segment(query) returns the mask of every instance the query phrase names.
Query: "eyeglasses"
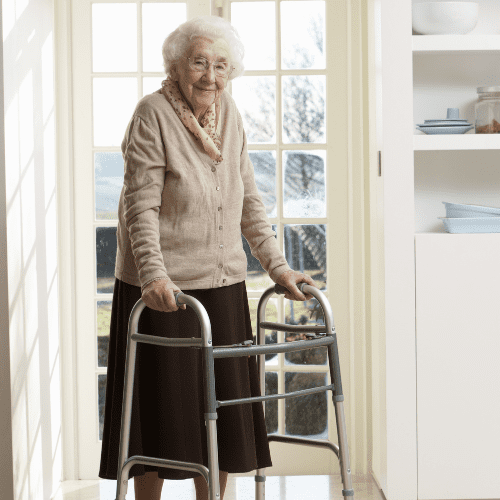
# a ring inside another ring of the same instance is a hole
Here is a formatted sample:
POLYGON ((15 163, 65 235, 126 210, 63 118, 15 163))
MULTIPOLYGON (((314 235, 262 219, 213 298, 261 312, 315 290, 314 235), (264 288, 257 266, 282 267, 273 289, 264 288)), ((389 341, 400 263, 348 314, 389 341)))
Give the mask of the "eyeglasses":
POLYGON ((217 76, 225 77, 229 76, 232 72, 234 68, 226 62, 222 61, 216 61, 215 63, 211 63, 206 59, 202 57, 197 57, 193 59, 186 57, 189 63, 190 68, 194 71, 199 72, 203 72, 208 70, 211 65, 214 66, 214 71, 217 76))

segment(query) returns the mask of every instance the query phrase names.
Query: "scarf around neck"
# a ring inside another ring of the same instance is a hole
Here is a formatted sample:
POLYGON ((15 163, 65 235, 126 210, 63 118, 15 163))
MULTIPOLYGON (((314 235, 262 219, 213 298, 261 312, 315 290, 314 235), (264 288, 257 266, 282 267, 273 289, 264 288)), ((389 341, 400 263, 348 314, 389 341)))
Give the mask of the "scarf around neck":
POLYGON ((170 78, 170 76, 161 82, 162 87, 161 91, 172 106, 177 115, 186 128, 195 136, 211 159, 219 163, 223 160, 221 153, 221 138, 220 133, 221 129, 220 116, 220 93, 217 94, 215 101, 207 110, 198 122, 179 89, 178 83, 170 78))

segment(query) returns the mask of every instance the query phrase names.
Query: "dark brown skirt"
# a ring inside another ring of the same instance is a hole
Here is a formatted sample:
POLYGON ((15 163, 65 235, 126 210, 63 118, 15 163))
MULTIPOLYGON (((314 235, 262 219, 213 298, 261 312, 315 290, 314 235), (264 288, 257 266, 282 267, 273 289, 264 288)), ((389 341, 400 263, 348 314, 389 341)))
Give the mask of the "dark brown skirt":
MULTIPOLYGON (((201 349, 187 347, 168 347, 142 343, 137 344, 130 433, 129 456, 137 455, 199 463, 208 467, 207 438, 204 416, 204 393, 201 349)), ((116 279, 114 289, 111 317, 102 447, 99 477, 105 479, 117 479, 128 322, 132 307, 141 296, 140 288, 116 279)), ((230 473, 245 472, 272 466, 262 402, 240 404, 217 408, 217 433, 219 469, 230 473)), ((210 320, 213 346, 238 343, 253 339, 245 281, 231 285, 212 289, 185 290, 185 292, 200 301, 207 311, 210 320)), ((247 398, 261 395, 256 356, 214 359, 216 399, 221 400, 247 398)), ((145 308, 140 317, 138 331, 144 334, 176 338, 201 337, 201 327, 193 309, 188 307, 167 313, 145 308)), ((199 473, 176 469, 137 464, 130 469, 129 478, 156 470, 160 478, 177 480, 198 477, 199 473)))

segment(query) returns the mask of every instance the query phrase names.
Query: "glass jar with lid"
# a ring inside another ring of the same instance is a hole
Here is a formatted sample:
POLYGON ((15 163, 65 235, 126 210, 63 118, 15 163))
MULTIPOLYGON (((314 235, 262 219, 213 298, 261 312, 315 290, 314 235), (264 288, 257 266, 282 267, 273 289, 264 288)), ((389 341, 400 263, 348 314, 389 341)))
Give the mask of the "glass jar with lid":
POLYGON ((485 87, 477 87, 478 99, 475 105, 475 134, 487 134, 500 133, 500 86, 487 86, 485 87))

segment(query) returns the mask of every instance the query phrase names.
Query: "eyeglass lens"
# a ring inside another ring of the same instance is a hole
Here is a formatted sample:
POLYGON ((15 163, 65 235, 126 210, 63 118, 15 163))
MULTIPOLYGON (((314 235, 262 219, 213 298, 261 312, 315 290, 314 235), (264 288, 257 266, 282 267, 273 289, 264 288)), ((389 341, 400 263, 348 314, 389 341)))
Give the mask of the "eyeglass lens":
POLYGON ((194 59, 188 58, 189 63, 191 68, 196 71, 206 71, 210 65, 214 66, 215 73, 220 76, 224 76, 228 74, 231 68, 229 64, 223 61, 217 61, 213 63, 209 63, 207 59, 199 57, 194 59))

